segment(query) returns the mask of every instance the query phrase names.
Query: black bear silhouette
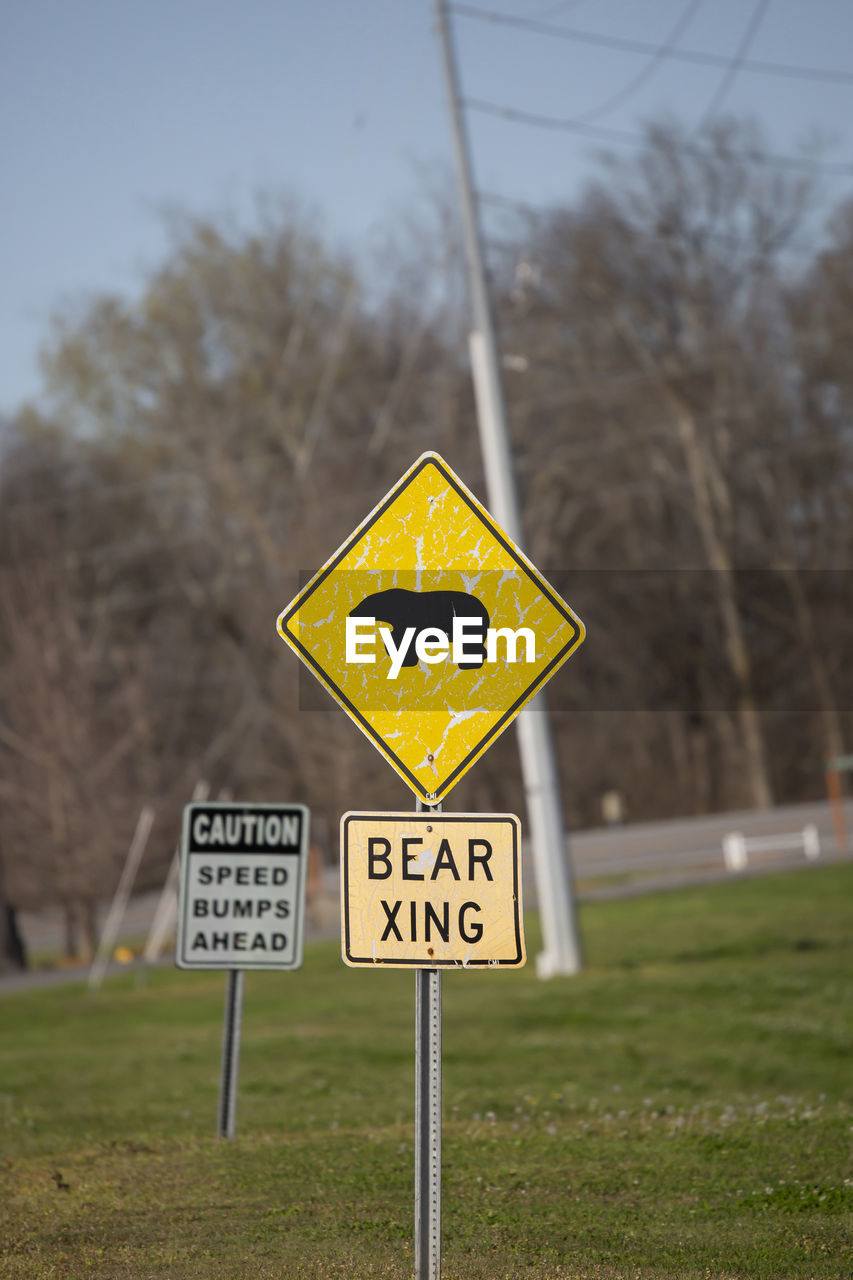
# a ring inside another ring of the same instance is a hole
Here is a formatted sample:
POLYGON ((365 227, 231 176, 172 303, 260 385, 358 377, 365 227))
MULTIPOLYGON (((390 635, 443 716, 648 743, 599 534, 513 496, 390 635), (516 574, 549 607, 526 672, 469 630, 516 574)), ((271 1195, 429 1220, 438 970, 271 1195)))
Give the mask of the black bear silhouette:
POLYGON ((465 640, 466 660, 458 663, 460 669, 481 668, 486 658, 485 637, 489 624, 489 615, 483 604, 474 596, 465 592, 440 590, 419 592, 398 588, 393 588, 371 594, 350 611, 349 617, 371 617, 390 626, 394 645, 399 648, 407 627, 415 627, 415 635, 402 662, 402 666, 411 667, 418 664, 414 641, 418 633, 430 627, 443 632, 452 644, 453 617, 474 618, 481 622, 482 644, 469 635, 465 640))

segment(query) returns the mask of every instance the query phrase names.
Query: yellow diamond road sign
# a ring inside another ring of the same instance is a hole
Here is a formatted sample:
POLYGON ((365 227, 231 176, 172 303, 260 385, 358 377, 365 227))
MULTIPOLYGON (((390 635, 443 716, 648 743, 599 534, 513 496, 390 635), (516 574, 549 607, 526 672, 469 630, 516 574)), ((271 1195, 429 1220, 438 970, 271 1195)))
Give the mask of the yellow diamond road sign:
POLYGON ((413 790, 430 804, 441 800, 584 639, 583 624, 441 458, 432 452, 423 454, 279 616, 279 632, 413 790))
POLYGON ((342 955, 345 963, 353 967, 388 965, 400 967, 518 967, 525 963, 521 894, 520 823, 516 816, 507 814, 349 813, 341 819, 341 852, 342 955))

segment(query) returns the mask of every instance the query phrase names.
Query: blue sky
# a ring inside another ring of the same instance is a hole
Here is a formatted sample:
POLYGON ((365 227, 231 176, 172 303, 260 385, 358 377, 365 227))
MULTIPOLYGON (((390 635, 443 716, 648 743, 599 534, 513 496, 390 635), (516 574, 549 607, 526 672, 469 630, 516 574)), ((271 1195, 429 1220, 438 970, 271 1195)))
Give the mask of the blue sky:
MULTIPOLYGON (((0 15, 0 141, 4 191, 0 253, 0 410, 9 411, 39 390, 36 354, 54 311, 101 290, 135 292, 166 250, 163 209, 248 216, 257 191, 292 193, 314 211, 332 239, 363 249, 424 196, 424 174, 451 165, 450 135, 431 0, 5 0, 0 15)), ((456 13, 453 20, 464 90, 468 96, 539 115, 572 119, 591 114, 597 126, 635 132, 643 120, 667 112, 696 129, 717 101, 719 111, 749 112, 763 123, 773 150, 795 155, 815 132, 829 144, 826 161, 851 164, 851 174, 828 174, 823 189, 828 202, 853 192, 853 4, 846 0, 484 0, 478 7, 506 16, 614 39, 663 43, 682 25, 674 47, 732 58, 754 22, 748 59, 851 73, 848 81, 811 81, 687 62, 552 35, 456 13)), ((572 198, 593 169, 598 143, 587 135, 537 129, 471 111, 468 119, 479 187, 535 205, 572 198)))

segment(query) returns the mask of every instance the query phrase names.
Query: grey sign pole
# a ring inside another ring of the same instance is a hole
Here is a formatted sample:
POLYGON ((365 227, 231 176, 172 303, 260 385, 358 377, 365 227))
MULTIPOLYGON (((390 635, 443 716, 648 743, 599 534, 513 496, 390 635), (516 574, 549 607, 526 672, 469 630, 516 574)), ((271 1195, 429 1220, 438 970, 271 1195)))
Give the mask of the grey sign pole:
MULTIPOLYGON (((442 976, 440 969, 417 969, 415 977, 415 1176, 415 1280, 440 1280, 441 1264, 441 1190, 442 976)), ((441 805, 427 806, 417 798, 417 811, 441 812, 441 805)))
POLYGON ((222 1066, 218 1116, 218 1137, 233 1140, 236 1126, 236 1109, 244 985, 244 970, 228 970, 223 1026, 222 1066))

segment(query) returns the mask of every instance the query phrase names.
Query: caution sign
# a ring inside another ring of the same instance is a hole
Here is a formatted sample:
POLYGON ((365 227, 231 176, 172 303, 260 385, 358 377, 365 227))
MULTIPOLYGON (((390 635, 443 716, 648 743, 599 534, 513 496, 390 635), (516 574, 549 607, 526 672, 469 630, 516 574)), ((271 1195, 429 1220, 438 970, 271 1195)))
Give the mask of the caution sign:
POLYGON ((293 969, 301 966, 309 820, 309 812, 304 805, 196 803, 184 807, 176 957, 178 967, 189 969, 293 969))
POLYGON ((521 892, 520 821, 512 814, 355 813, 344 814, 341 823, 342 952, 345 963, 353 967, 388 965, 413 968, 519 966, 525 963, 521 892))
POLYGON ((280 634, 416 793, 431 804, 441 799, 581 643, 585 632, 579 619, 490 516, 438 454, 424 453, 279 617, 280 634))

